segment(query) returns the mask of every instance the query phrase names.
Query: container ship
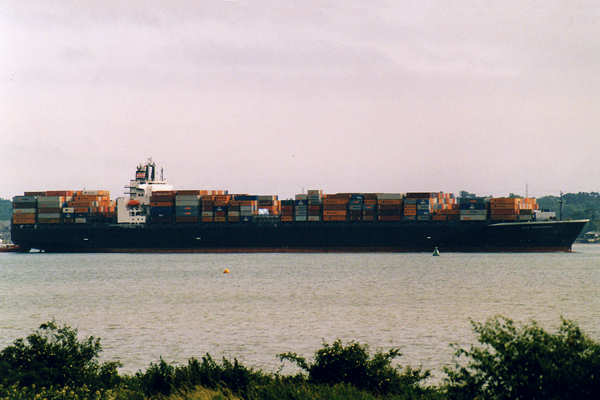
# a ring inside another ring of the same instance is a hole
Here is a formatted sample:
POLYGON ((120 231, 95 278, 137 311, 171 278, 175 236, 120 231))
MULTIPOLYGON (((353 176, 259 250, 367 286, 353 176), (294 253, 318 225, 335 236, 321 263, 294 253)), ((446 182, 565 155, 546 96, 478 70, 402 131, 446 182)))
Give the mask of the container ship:
POLYGON ((452 194, 440 192, 375 193, 344 193, 326 194, 321 190, 312 190, 296 195, 294 199, 280 200, 277 195, 232 194, 223 190, 176 190, 157 174, 156 164, 151 159, 137 166, 134 179, 129 182, 127 195, 112 201, 108 191, 98 190, 26 192, 13 198, 11 239, 24 253, 33 249, 49 252, 418 252, 438 250, 453 252, 571 251, 573 243, 588 220, 557 221, 552 213, 539 210, 534 198, 456 197, 452 194))

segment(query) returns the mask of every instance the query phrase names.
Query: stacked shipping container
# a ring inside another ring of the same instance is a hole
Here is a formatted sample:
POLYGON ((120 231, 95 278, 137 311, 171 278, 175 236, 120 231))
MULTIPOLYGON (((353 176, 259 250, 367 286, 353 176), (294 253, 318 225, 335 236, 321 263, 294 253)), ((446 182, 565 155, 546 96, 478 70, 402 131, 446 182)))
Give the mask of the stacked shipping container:
POLYGON ((437 203, 433 207, 432 220, 441 221, 454 220, 458 220, 460 217, 460 211, 453 194, 441 192, 437 194, 437 203))
POLYGON ((488 213, 488 199, 483 197, 475 197, 471 198, 460 198, 459 202, 460 218, 461 221, 483 221, 487 219, 488 213))
POLYGON ((348 205, 348 219, 351 221, 361 221, 362 217, 364 202, 364 194, 351 193, 348 205))
POLYGON ((17 224, 31 224, 36 223, 47 224, 70 223, 86 223, 92 221, 108 221, 114 219, 115 204, 110 199, 109 191, 65 191, 25 192, 25 196, 15 196, 13 200, 15 209, 13 218, 13 222, 17 224))
POLYGON ((295 196, 294 209, 294 220, 298 222, 304 222, 308 220, 308 196, 305 194, 298 194, 295 196))
MULTIPOLYGON (((51 196, 42 196, 38 197, 38 222, 41 223, 54 223, 52 224, 60 223, 61 219, 61 214, 66 201, 66 196, 61 196, 53 195, 51 196)), ((85 214, 89 213, 89 210, 86 210, 85 214)), ((73 206, 69 204, 68 206, 72 208, 73 206)))
POLYGON ((281 203, 281 221, 284 222, 293 222, 294 220, 294 200, 282 200, 281 203))
POLYGON ((181 190, 176 192, 175 199, 175 223, 195 223, 199 222, 201 206, 200 205, 200 190, 181 190))
POLYGON ((490 219, 496 221, 518 221, 516 220, 527 221, 533 217, 534 210, 538 209, 535 199, 527 198, 492 198, 490 201, 490 219))
POLYGON ((278 199, 278 196, 274 195, 257 195, 257 201, 258 213, 262 215, 270 215, 275 216, 280 214, 280 203, 278 199))
POLYGON ((350 199, 351 194, 343 193, 337 194, 328 194, 323 197, 323 221, 346 221, 348 214, 348 206, 350 199))
POLYGON ((150 197, 150 212, 151 222, 159 224, 162 223, 172 223, 173 219, 176 191, 154 191, 150 197))
MULTIPOLYGON (((82 191, 68 192, 62 193, 67 197, 66 206, 63 210, 65 222, 71 221, 71 214, 74 223, 87 223, 90 219, 97 220, 109 220, 113 218, 115 209, 115 204, 110 199, 110 192, 103 190, 86 190, 82 191), (69 193, 72 193, 72 197, 69 198, 69 193)), ((38 200, 38 204, 43 199, 41 196, 38 200)))
MULTIPOLYGON (((378 193, 377 196, 377 203, 378 221, 398 221, 402 220, 403 214, 404 199, 404 195, 400 193, 378 193)), ((412 212, 412 206, 411 208, 411 214, 412 212)))
MULTIPOLYGON (((458 203, 452 194, 438 192, 386 193, 347 193, 323 194, 322 190, 310 190, 305 194, 297 194, 294 200, 279 201, 276 195, 253 195, 243 194, 229 195, 226 191, 180 190, 176 191, 156 191, 151 194, 148 211, 151 223, 248 222, 259 216, 286 222, 316 222, 320 221, 331 222, 372 222, 448 220, 483 221, 490 219, 496 221, 524 221, 531 220, 537 207, 535 199, 469 197, 459 199, 458 203)), ((56 223, 83 223, 95 220, 108 220, 114 216, 114 203, 110 200, 108 191, 62 191, 26 192, 24 196, 15 196, 13 200, 13 224, 56 223)))
POLYGON ((37 196, 33 195, 26 195, 22 196, 15 196, 13 199, 13 211, 12 220, 13 224, 35 224, 36 222, 37 196))
POLYGON ((258 213, 258 196, 254 195, 246 195, 235 195, 235 200, 239 202, 239 211, 240 221, 245 222, 253 221, 252 220, 258 213))
POLYGON ((367 221, 372 222, 376 220, 377 212, 377 195, 373 193, 365 193, 363 202, 362 207, 362 221, 367 221))
POLYGON ((323 195, 322 190, 308 190, 307 193, 308 215, 308 221, 317 222, 321 220, 322 212, 322 199, 323 195))

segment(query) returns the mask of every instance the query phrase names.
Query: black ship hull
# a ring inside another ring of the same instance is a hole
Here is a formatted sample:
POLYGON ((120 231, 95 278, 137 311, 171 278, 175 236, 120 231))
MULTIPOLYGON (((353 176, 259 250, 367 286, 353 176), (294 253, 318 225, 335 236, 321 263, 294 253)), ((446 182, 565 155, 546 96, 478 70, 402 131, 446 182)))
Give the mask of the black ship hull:
POLYGON ((99 223, 91 224, 54 224, 12 225, 12 240, 23 251, 37 249, 48 252, 430 252, 436 247, 445 252, 509 252, 570 251, 573 243, 588 220, 571 221, 489 223, 489 221, 434 221, 369 223, 333 222, 302 222, 171 224, 150 224, 140 225, 99 223))

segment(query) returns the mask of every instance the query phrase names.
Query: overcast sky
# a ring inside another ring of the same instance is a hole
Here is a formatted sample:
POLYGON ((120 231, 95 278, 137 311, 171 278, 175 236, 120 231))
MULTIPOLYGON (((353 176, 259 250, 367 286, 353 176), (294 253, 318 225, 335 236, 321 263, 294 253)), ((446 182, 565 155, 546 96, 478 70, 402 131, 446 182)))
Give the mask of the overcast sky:
POLYGON ((226 189, 237 193, 278 194, 283 198, 307 188, 321 188, 328 192, 470 191, 482 194, 524 193, 526 184, 533 195, 600 190, 600 2, 594 1, 328 1, 136 1, 7 1, 0 4, 0 197, 8 198, 28 190, 109 189, 113 197, 121 195, 137 164, 150 156, 165 168, 165 177, 178 189, 226 189))

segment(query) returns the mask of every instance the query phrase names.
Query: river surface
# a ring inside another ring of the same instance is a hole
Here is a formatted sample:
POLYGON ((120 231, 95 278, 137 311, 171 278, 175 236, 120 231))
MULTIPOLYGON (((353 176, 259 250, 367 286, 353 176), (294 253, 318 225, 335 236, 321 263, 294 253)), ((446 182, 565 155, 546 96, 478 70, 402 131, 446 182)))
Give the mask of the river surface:
POLYGON ((122 372, 136 372, 162 357, 169 362, 180 362, 209 353, 216 357, 236 357, 246 365, 274 372, 281 366, 276 354, 292 351, 310 358, 323 342, 356 340, 375 349, 400 348, 403 356, 397 360, 404 365, 421 366, 431 369, 439 376, 442 366, 452 363, 453 357, 449 343, 464 345, 475 343, 469 319, 482 322, 499 313, 522 323, 533 319, 552 331, 559 325, 561 316, 576 321, 593 339, 600 340, 600 245, 574 245, 574 253, 484 254, 443 253, 440 258, 426 254, 12 254, 0 253, 0 349, 30 333, 43 322, 53 319, 79 329, 80 335, 100 337, 103 348, 102 359, 122 361, 122 372))

